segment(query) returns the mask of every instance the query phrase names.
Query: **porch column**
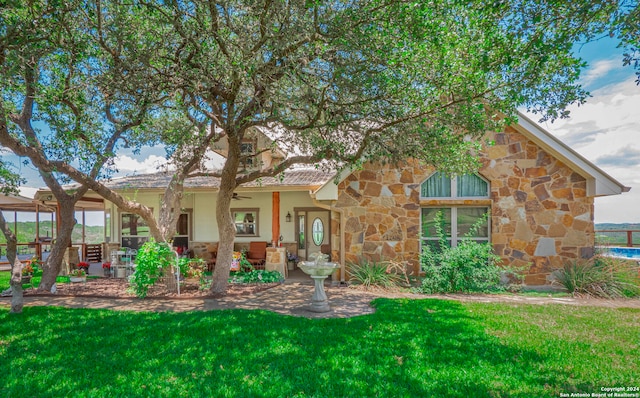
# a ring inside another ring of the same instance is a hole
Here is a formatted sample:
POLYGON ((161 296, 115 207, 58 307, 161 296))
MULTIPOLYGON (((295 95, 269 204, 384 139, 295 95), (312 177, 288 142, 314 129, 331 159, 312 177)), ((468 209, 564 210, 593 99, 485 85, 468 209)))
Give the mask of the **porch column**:
POLYGON ((272 238, 273 246, 276 247, 279 241, 280 231, 280 197, 279 192, 273 192, 272 195, 272 238))
POLYGON ((36 203, 35 207, 36 213, 36 219, 35 224, 36 228, 35 233, 35 246, 36 254, 35 252, 36 257, 40 260, 42 260, 42 250, 39 232, 40 227, 39 224, 39 204, 36 203))

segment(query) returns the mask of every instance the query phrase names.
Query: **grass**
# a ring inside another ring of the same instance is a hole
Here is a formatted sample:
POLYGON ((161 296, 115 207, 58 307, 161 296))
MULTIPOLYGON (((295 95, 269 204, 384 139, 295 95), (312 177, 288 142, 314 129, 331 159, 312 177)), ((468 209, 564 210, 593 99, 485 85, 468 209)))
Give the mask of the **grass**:
POLYGON ((401 300, 377 299, 375 314, 347 319, 310 319, 285 316, 263 311, 236 310, 182 313, 141 313, 47 307, 26 307, 23 314, 13 315, 0 308, 0 397, 36 396, 41 397, 165 396, 170 397, 219 396, 303 397, 383 396, 512 397, 554 397, 573 392, 600 392, 600 387, 637 386, 640 367, 640 309, 468 303, 439 300, 401 300))
MULTIPOLYGON (((11 272, 9 271, 0 271, 0 292, 5 290, 9 288, 10 284, 11 272)), ((33 285, 36 288, 40 283, 42 275, 42 271, 36 271, 32 279, 33 285)), ((57 276, 56 281, 58 283, 70 283, 69 276, 57 276)), ((31 289, 31 284, 23 284, 23 289, 31 289)), ((98 276, 92 275, 87 275, 88 279, 98 278, 98 276)))

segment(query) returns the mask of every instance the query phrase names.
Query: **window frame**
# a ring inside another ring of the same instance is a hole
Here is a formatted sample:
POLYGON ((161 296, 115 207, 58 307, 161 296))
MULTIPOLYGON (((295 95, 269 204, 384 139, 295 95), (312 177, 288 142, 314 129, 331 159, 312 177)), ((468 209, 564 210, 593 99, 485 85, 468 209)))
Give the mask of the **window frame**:
MULTIPOLYGON (((442 210, 446 209, 450 209, 450 218, 449 222, 451 227, 450 235, 448 235, 447 240, 449 243, 450 247, 456 247, 461 240, 465 238, 464 236, 458 236, 458 209, 465 209, 473 208, 480 209, 485 209, 487 214, 491 215, 491 206, 478 204, 477 205, 457 206, 442 204, 443 205, 423 206, 421 207, 420 218, 420 238, 421 250, 424 246, 426 241, 433 241, 438 242, 441 238, 437 236, 433 237, 427 237, 423 236, 423 230, 422 225, 424 224, 423 217, 423 213, 422 209, 438 209, 442 210)), ((487 217, 487 237, 472 237, 468 239, 480 242, 489 243, 491 240, 491 226, 490 217, 487 217)))
POLYGON ((486 183, 486 192, 481 196, 458 196, 458 176, 452 176, 448 177, 450 186, 450 196, 423 196, 423 185, 430 179, 437 176, 441 179, 443 172, 435 171, 420 184, 420 199, 429 201, 430 203, 421 205, 420 218, 420 245, 421 251, 427 241, 439 241, 440 237, 427 237, 423 236, 423 209, 427 208, 436 209, 447 209, 451 212, 449 221, 451 230, 447 240, 451 247, 456 247, 465 236, 459 236, 458 211, 460 209, 478 208, 484 209, 487 215, 487 236, 470 238, 471 239, 478 242, 491 242, 491 214, 492 208, 490 200, 491 184, 487 179, 477 173, 468 174, 480 179, 486 183))
POLYGON ((236 229, 236 236, 241 237, 259 237, 259 208, 231 208, 231 214, 234 221, 234 225, 236 229), (253 225, 253 233, 238 233, 240 224, 245 227, 248 226, 253 225), (247 213, 255 213, 252 222, 244 221, 247 213), (236 221, 236 213, 245 213, 245 215, 242 222, 236 221))
MULTIPOLYGON (((149 229, 146 234, 124 234, 124 222, 123 218, 126 216, 134 216, 138 219, 144 221, 142 217, 134 213, 126 212, 121 212, 119 216, 120 238, 120 247, 127 247, 133 249, 138 249, 146 242, 148 241, 151 236, 149 229), (129 242, 136 241, 137 243, 137 247, 133 247, 136 245, 126 244, 124 242, 125 239, 129 239, 129 242)), ((147 229, 150 226, 146 225, 147 229)), ((129 226, 129 231, 131 228, 129 226)))

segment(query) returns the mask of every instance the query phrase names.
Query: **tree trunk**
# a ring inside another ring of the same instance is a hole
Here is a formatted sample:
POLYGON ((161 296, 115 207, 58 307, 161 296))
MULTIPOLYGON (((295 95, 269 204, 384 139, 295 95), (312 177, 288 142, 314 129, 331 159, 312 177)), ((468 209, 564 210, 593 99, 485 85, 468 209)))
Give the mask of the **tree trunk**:
POLYGON ((66 249, 71 245, 71 237, 73 229, 76 223, 75 216, 75 201, 65 194, 57 198, 59 205, 59 227, 58 234, 49 256, 43 264, 43 275, 37 291, 42 291, 49 292, 56 281, 56 278, 60 272, 62 263, 66 249))
POLYGON ((176 232, 177 223, 181 212, 181 202, 184 190, 184 174, 178 171, 173 176, 171 182, 165 190, 161 203, 159 214, 158 227, 165 241, 172 239, 176 232))
POLYGON ((4 216, 0 210, 0 227, 7 241, 7 258, 11 266, 11 274, 10 285, 12 293, 10 313, 21 313, 23 308, 22 270, 22 265, 17 256, 17 238, 7 225, 4 216))
POLYGON ((216 206, 216 217, 219 233, 219 239, 218 251, 211 289, 212 294, 219 295, 225 294, 227 289, 233 253, 235 236, 236 233, 235 224, 230 211, 231 203, 236 185, 236 178, 239 161, 239 146, 232 143, 230 138, 229 153, 221 174, 219 191, 216 206))

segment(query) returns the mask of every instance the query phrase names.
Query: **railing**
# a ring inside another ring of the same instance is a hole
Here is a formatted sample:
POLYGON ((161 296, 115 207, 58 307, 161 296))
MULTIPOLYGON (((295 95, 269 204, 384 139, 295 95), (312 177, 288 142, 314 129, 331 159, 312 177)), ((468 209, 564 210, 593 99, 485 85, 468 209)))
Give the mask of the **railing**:
POLYGON ((83 260, 92 263, 102 262, 102 244, 83 244, 83 260))
POLYGON ((595 240, 596 246, 625 246, 627 247, 640 246, 640 230, 595 230, 595 240))
MULTIPOLYGON (((28 243, 17 243, 17 253, 20 258, 23 259, 34 257, 41 259, 43 258, 43 254, 51 250, 51 242, 30 242, 28 243)), ((93 263, 102 261, 102 244, 93 244, 73 243, 72 246, 79 248, 82 261, 85 261, 93 263)), ((2 243, 0 246, 0 263, 6 262, 6 243, 2 243)))

